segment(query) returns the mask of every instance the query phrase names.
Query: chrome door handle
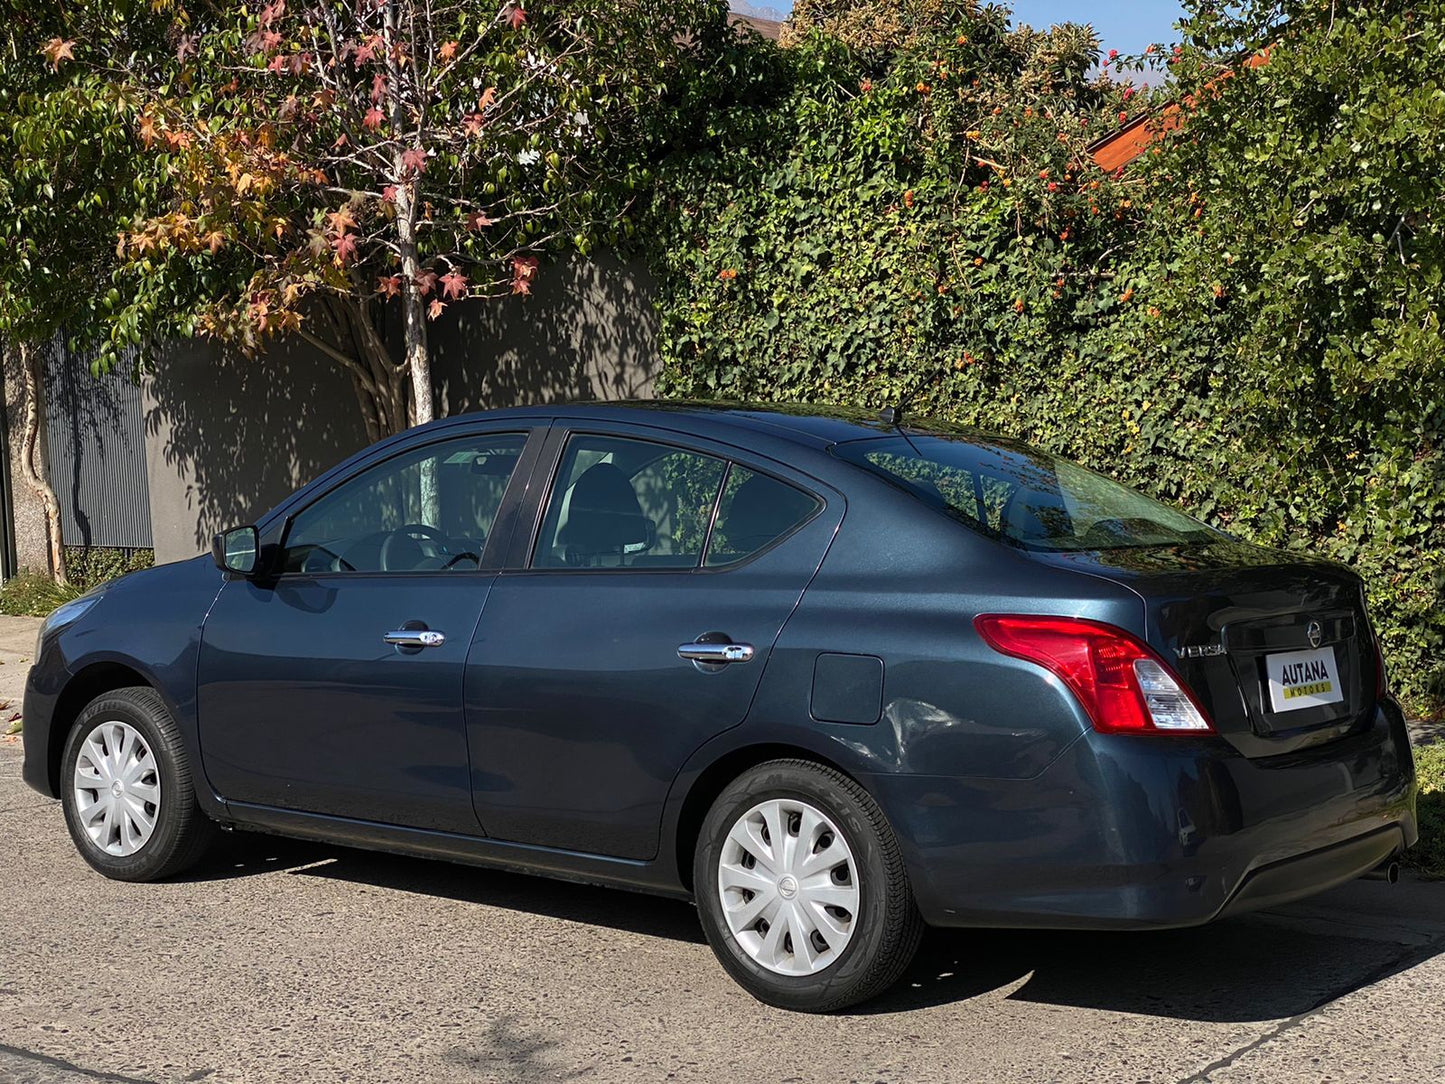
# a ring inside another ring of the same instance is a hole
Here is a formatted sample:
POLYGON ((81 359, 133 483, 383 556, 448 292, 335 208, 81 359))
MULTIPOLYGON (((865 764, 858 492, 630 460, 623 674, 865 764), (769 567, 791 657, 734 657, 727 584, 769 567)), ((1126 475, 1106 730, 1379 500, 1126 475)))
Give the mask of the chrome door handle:
POLYGON ((386 633, 383 638, 385 643, 398 646, 416 648, 437 647, 443 645, 446 640, 445 634, 439 631, 424 629, 402 629, 386 633))
POLYGON ((679 646, 676 652, 681 659, 702 663, 723 664, 752 661, 755 653, 753 645, 743 643, 720 643, 694 642, 679 646))

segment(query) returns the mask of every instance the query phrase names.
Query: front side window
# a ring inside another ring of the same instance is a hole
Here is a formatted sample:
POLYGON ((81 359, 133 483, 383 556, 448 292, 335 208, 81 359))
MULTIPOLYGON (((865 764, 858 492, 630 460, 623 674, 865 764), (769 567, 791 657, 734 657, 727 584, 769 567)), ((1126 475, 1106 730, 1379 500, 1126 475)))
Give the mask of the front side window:
POLYGON ((348 480, 295 515, 287 532, 282 567, 285 572, 413 572, 471 570, 479 568, 486 540, 526 441, 525 434, 471 436, 427 445, 393 457, 348 480))
POLYGON ((842 443, 834 448, 837 455, 886 478, 919 499, 992 536, 1029 549, 1056 551, 1105 550, 1209 542, 1222 537, 1216 530, 1145 495, 1067 461, 1011 443, 920 433, 842 443))
POLYGON ((708 528, 727 464, 721 459, 652 442, 596 435, 575 435, 569 440, 550 499, 532 566, 540 568, 694 568, 699 566, 708 528))

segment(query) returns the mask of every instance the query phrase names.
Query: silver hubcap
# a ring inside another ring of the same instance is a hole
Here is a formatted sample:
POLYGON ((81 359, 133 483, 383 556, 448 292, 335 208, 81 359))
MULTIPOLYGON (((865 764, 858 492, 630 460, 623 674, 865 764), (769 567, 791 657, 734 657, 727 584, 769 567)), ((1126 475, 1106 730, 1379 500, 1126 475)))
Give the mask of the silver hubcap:
POLYGON ((805 802, 793 799, 774 799, 756 805, 736 821, 723 844, 718 870, 718 888, 724 913, 735 940, 749 957, 766 969, 785 975, 810 975, 835 963, 852 937, 858 916, 859 892, 856 862, 844 836, 826 814, 805 802))
POLYGON ((73 779, 75 807, 80 824, 97 847, 111 855, 123 857, 133 854, 146 844, 155 830, 161 802, 161 784, 156 760, 141 734, 127 722, 111 721, 97 725, 85 738, 76 762, 73 779))

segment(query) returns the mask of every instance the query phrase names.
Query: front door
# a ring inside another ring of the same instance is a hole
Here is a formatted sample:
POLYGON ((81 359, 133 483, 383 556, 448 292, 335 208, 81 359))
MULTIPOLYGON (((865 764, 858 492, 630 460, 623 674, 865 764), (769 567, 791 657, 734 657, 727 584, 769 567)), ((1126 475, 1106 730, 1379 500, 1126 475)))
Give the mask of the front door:
POLYGON ((503 572, 494 583, 474 641, 465 682, 476 811, 489 837, 638 860, 656 855, 664 798, 682 765, 704 741, 744 720, 775 640, 819 565, 842 514, 842 500, 803 480, 730 461, 724 451, 680 447, 619 432, 572 434, 564 448, 527 569, 503 572))
POLYGON ((205 621, 199 662, 198 709, 203 764, 210 783, 228 800, 413 827, 477 832, 468 779, 467 741, 462 710, 463 674, 469 645, 495 576, 489 534, 527 439, 524 433, 482 433, 412 446, 344 480, 290 517, 271 576, 227 582, 205 621))

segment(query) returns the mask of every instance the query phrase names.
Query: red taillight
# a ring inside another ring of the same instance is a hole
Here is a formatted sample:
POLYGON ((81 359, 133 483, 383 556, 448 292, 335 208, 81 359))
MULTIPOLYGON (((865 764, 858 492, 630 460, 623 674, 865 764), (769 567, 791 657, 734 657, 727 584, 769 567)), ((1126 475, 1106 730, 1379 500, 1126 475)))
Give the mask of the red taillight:
POLYGON ((1041 665, 1059 677, 1079 700, 1099 732, 1196 732, 1212 730, 1208 718, 1163 659, 1136 637, 1115 626, 1085 619, 1034 615, 979 615, 974 625, 985 641, 997 651, 1041 665))

